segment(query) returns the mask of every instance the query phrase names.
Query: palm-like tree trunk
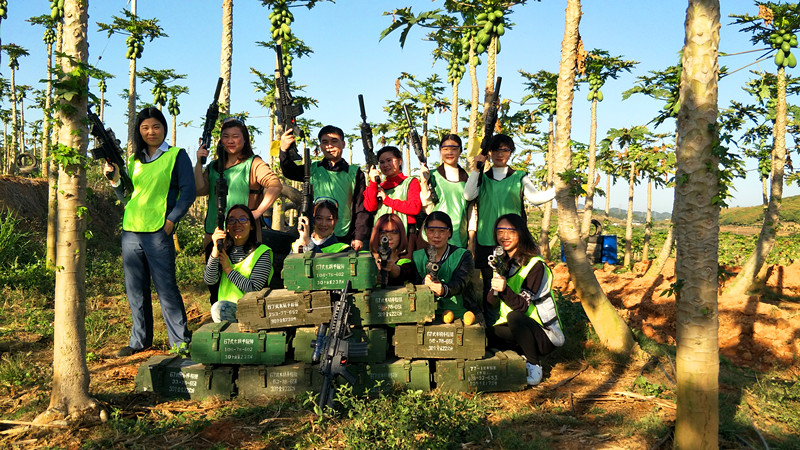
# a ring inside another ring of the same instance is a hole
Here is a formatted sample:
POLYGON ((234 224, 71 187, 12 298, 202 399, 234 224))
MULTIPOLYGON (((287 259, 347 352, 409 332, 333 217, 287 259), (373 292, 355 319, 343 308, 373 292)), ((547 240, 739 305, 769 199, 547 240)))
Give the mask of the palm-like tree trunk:
MULTIPOLYGON (((127 148, 127 153, 129 157, 134 151, 134 135, 136 111, 136 58, 130 59, 129 68, 128 106, 128 125, 127 148)), ((137 13, 137 0, 131 0, 131 14, 136 15, 137 13)))
MULTIPOLYGON (((86 216, 80 212, 86 207, 86 173, 82 165, 74 164, 68 167, 59 167, 59 210, 58 252, 55 295, 54 344, 52 392, 48 409, 36 418, 36 423, 45 423, 61 419, 70 419, 74 421, 92 420, 96 421, 107 416, 97 402, 89 396, 89 373, 85 358, 86 348, 85 311, 86 307, 85 282, 86 243, 84 235, 86 228, 86 216)), ((80 0, 66 0, 65 5, 65 53, 84 64, 88 61, 87 23, 88 2, 80 0)), ((88 141, 86 128, 82 120, 86 117, 87 97, 79 94, 69 102, 75 112, 70 115, 65 114, 63 108, 59 113, 61 124, 58 142, 72 148, 80 154, 85 154, 88 141)), ((69 59, 63 58, 61 64, 67 74, 75 68, 69 59)), ((85 76, 78 81, 85 84, 89 81, 85 76)))
POLYGON ((18 101, 17 97, 15 81, 15 68, 12 64, 11 68, 10 83, 12 111, 12 139, 10 148, 7 150, 6 154, 8 155, 5 162, 4 173, 11 174, 19 143, 19 135, 18 112, 17 105, 18 101))
POLYGON ((652 231, 652 180, 648 180, 647 191, 646 208, 645 231, 643 242, 642 256, 641 261, 645 262, 649 260, 649 248, 652 231))
POLYGON ((488 111, 490 107, 494 91, 496 71, 496 50, 499 37, 495 35, 493 35, 490 40, 487 52, 487 68, 486 83, 484 91, 484 112, 488 111))
POLYGON ((451 116, 450 131, 451 134, 458 134, 458 93, 460 78, 453 81, 452 86, 451 116))
POLYGON ((636 172, 635 163, 631 160, 631 167, 629 173, 629 186, 625 237, 625 249, 623 266, 627 268, 631 267, 632 237, 633 207, 635 176, 636 172))
POLYGON ((43 128, 42 157, 41 163, 42 172, 48 179, 48 212, 46 242, 46 264, 49 269, 55 267, 56 249, 57 211, 57 198, 56 194, 57 180, 57 169, 49 162, 48 157, 50 146, 51 127, 50 123, 52 103, 52 62, 53 48, 52 44, 47 44, 47 91, 46 95, 43 128))
POLYGON ((762 203, 764 208, 767 208, 769 203, 769 179, 767 178, 763 178, 761 179, 762 183, 762 203))
MULTIPOLYGON (((547 260, 551 258, 550 249, 550 244, 549 233, 552 215, 552 202, 547 202, 544 207, 540 229, 539 246, 543 257, 547 260)), ((554 144, 554 121, 552 117, 549 121, 548 140, 548 148, 545 160, 547 167, 546 185, 548 189, 553 186, 554 144)))
MULTIPOLYGON (((477 141, 477 120, 479 97, 479 90, 477 78, 477 71, 476 67, 473 63, 475 56, 475 45, 474 38, 470 38, 469 61, 469 68, 471 87, 471 105, 469 117, 467 151, 468 159, 473 157, 478 153, 479 144, 477 141)), ((469 164, 473 163, 470 159, 469 164)))
POLYGON ((610 213, 610 197, 611 179, 611 175, 607 173, 606 180, 606 187, 605 208, 605 213, 606 217, 608 217, 610 213))
MULTIPOLYGON (((601 341, 609 350, 621 353, 627 353, 633 348, 634 342, 632 333, 611 304, 596 279, 586 256, 586 244, 580 237, 580 223, 574 203, 574 198, 570 193, 570 187, 558 177, 555 181, 558 205, 559 234, 563 243, 570 274, 575 283, 576 290, 583 306, 601 341)), ((578 38, 578 26, 580 21, 581 9, 579 0, 568 0, 566 11, 566 23, 561 55, 558 84, 557 125, 554 164, 554 172, 559 173, 571 167, 571 150, 569 145, 574 83, 578 38)))
POLYGON ((588 165, 587 170, 588 174, 587 179, 588 180, 583 213, 581 231, 581 237, 587 237, 590 230, 593 210, 593 200, 595 189, 596 165, 596 143, 597 121, 597 108, 598 100, 594 98, 591 104, 590 135, 590 139, 588 151, 588 165))
POLYGON ((719 206, 712 200, 719 191, 718 158, 712 154, 717 139, 718 59, 720 16, 718 0, 690 0, 685 21, 686 37, 683 49, 680 97, 681 105, 677 120, 676 180, 686 180, 676 184, 674 205, 677 242, 676 276, 683 284, 676 288, 677 324, 677 381, 678 397, 674 449, 716 449, 718 445, 719 410, 718 405, 718 379, 719 367, 717 290, 718 286, 718 264, 719 206))
POLYGON ((220 73, 223 79, 223 84, 220 93, 220 112, 227 114, 230 112, 230 98, 231 76, 232 57, 233 47, 233 0, 223 0, 222 8, 223 12, 222 23, 223 27, 222 31, 221 60, 220 73))

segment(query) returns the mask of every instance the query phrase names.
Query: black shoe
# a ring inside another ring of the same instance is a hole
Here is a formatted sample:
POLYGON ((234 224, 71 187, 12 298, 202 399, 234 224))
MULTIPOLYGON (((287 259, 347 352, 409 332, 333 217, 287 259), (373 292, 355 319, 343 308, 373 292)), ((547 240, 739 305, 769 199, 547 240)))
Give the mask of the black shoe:
POLYGON ((119 351, 116 355, 117 358, 121 358, 130 356, 136 353, 141 351, 141 349, 135 349, 129 346, 125 346, 120 350, 119 351))

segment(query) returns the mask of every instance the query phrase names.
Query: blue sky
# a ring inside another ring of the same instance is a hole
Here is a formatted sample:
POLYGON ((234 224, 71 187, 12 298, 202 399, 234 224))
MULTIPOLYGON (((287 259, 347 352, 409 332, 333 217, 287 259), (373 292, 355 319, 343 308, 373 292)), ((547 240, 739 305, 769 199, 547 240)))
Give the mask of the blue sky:
MULTIPOLYGON (((433 63, 431 56, 436 44, 422 40, 425 33, 420 29, 412 30, 403 49, 399 45, 397 32, 379 42, 380 32, 391 24, 391 17, 382 12, 411 5, 414 13, 442 6, 440 1, 340 0, 335 3, 320 3, 311 10, 303 7, 291 8, 295 17, 293 32, 315 51, 310 57, 294 60, 294 82, 307 86, 304 94, 319 100, 319 107, 307 111, 304 116, 354 133, 360 120, 356 95, 364 93, 368 118, 372 123, 385 120, 384 103, 395 96, 395 79, 404 71, 426 78, 435 72, 446 79, 446 66, 441 62, 433 63)), ((603 89, 605 99, 598 107, 598 140, 604 137, 608 129, 646 124, 662 105, 641 95, 622 102, 621 93, 633 85, 637 76, 675 64, 683 44, 686 1, 602 1, 584 2, 581 31, 586 49, 599 48, 639 63, 630 74, 608 82, 603 89)), ((193 121, 190 127, 178 127, 178 145, 187 148, 192 158, 219 71, 219 57, 221 38, 221 1, 195 0, 138 0, 138 14, 144 18, 157 18, 168 37, 147 42, 137 68, 172 69, 188 77, 178 83, 189 86, 190 94, 182 96, 180 122, 193 121)), ((515 24, 502 38, 502 50, 498 57, 498 75, 503 77, 502 97, 517 101, 525 95, 519 71, 558 70, 566 1, 545 0, 514 7, 509 19, 515 24)), ((231 111, 247 111, 251 117, 248 122, 267 133, 267 112, 257 103, 250 66, 269 74, 274 68, 274 53, 254 43, 269 39, 268 10, 257 0, 234 1, 234 42, 231 111)), ((108 23, 128 5, 124 0, 90 0, 90 63, 117 76, 108 82, 106 124, 124 137, 127 102, 119 96, 128 84, 128 62, 125 58, 125 36, 97 32, 97 22, 108 23)), ((28 49, 32 55, 21 59, 16 83, 35 84, 44 77, 45 58, 41 27, 29 25, 26 18, 49 12, 47 0, 11 1, 7 18, 0 26, 3 44, 15 43, 28 49)), ((731 24, 730 13, 757 13, 752 1, 722 1, 721 51, 731 53, 752 49, 748 37, 731 24)), ((720 108, 727 106, 732 98, 747 101, 740 86, 750 77, 748 69, 775 70, 772 62, 747 68, 720 81, 720 108)), ((751 169, 746 180, 739 180, 730 206, 751 206, 761 203, 760 182, 751 169)), ((589 138, 589 104, 583 91, 574 98, 572 138, 585 143, 589 138)), ((611 190, 611 206, 625 208, 627 203, 627 184, 621 180, 611 190)), ((654 211, 669 212, 672 204, 672 190, 655 190, 654 211)), ((755 54, 721 58, 721 63, 734 70, 755 60, 755 54)), ((255 137, 256 154, 267 155, 268 141, 263 134, 255 137)), ((449 125, 449 112, 432 115, 428 122, 445 127, 449 125)), ((635 194, 635 209, 644 210, 646 191, 642 185, 635 194)), ((150 86, 137 83, 140 98, 151 101, 150 86)), ((360 141, 352 148, 355 162, 364 162, 360 141)), ((674 131, 675 121, 669 120, 654 131, 661 133, 674 131)), ((468 76, 460 85, 460 97, 469 96, 468 76)), ((485 66, 479 66, 478 78, 481 91, 485 82, 485 66)), ((800 187, 785 187, 784 196, 800 195, 800 187)), ((2 75, 8 77, 7 57, 3 54, 2 75)), ((40 115, 34 110, 26 111, 26 120, 40 115)), ((433 149, 431 160, 438 160, 438 153, 433 149)))

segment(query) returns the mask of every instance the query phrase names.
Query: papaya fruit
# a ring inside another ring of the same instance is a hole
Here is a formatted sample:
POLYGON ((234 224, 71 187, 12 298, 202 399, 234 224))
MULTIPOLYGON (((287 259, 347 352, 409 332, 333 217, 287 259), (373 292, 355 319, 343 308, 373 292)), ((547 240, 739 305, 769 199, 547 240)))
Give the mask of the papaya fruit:
POLYGON ((797 63, 796 57, 794 55, 792 52, 788 53, 788 57, 785 58, 785 61, 788 67, 792 68, 796 67, 797 63))
POLYGON ((778 50, 780 51, 777 51, 775 56, 774 59, 774 63, 779 67, 783 65, 784 59, 784 55, 782 50, 778 50))
POLYGON ((790 42, 785 40, 784 40, 782 44, 781 45, 781 50, 785 53, 786 53, 790 52, 791 48, 790 42))
POLYGON ((448 324, 453 322, 455 318, 453 311, 449 310, 445 310, 443 314, 442 319, 445 324, 448 324))
POLYGON ((475 314, 470 311, 466 311, 468 312, 465 312, 462 319, 465 326, 467 326, 472 325, 475 321, 475 314))

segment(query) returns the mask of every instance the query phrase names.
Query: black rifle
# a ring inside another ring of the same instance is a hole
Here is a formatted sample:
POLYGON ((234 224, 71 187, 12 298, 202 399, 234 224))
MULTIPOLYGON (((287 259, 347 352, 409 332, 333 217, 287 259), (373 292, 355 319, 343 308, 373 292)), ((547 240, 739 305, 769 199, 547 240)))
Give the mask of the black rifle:
POLYGON ((366 356, 368 352, 367 343, 352 343, 348 341, 352 334, 349 323, 351 304, 348 295, 352 283, 348 280, 339 298, 334 302, 331 320, 328 326, 322 323, 319 327, 311 361, 320 362, 319 372, 324 377, 317 405, 323 412, 327 407, 334 408, 334 389, 333 382, 337 375, 341 375, 351 385, 356 382, 356 378, 347 370, 346 366, 350 357, 366 356))
MULTIPOLYGON (((225 156, 223 151, 217 161, 216 160, 218 177, 216 181, 215 191, 216 195, 217 219, 217 227, 222 230, 226 230, 227 197, 228 193, 228 186, 227 181, 224 176, 224 169, 225 163, 223 159, 225 156)), ((218 252, 222 252, 224 245, 224 239, 219 239, 216 244, 217 246, 218 252)))
MULTIPOLYGON (((206 117, 201 138, 201 145, 204 145, 209 152, 211 151, 212 137, 212 133, 215 127, 219 114, 219 106, 218 102, 224 78, 220 77, 217 84, 213 101, 209 106, 206 113, 206 117)), ((206 163, 207 157, 202 157, 200 162, 202 166, 206 163)))
POLYGON ((440 268, 439 264, 436 261, 436 249, 433 245, 429 245, 426 250, 428 258, 426 265, 427 274, 431 276, 432 281, 439 282, 438 276, 438 272, 440 268))
POLYGON ((391 249, 389 245, 389 240, 388 236, 384 235, 380 237, 380 243, 378 247, 379 264, 380 268, 381 276, 381 284, 384 289, 387 283, 388 273, 386 266, 388 265, 391 254, 391 249))
MULTIPOLYGON (((87 114, 91 124, 90 134, 95 137, 100 146, 91 150, 93 159, 105 159, 109 164, 113 163, 116 164, 120 171, 120 175, 126 195, 132 194, 133 190, 132 181, 127 173, 125 163, 123 159, 123 151, 120 146, 120 142, 110 128, 105 128, 99 117, 89 109, 87 109, 87 114)), ((111 179, 113 174, 107 174, 107 178, 111 179)))
MULTIPOLYGON (((283 62, 282 45, 275 45, 277 64, 275 72, 276 100, 275 112, 283 133, 291 129, 297 138, 303 138, 304 134, 296 122, 296 117, 300 115, 304 112, 302 105, 298 105, 293 104, 293 98, 290 91, 287 76, 286 78, 283 62)), ((300 159, 295 143, 287 151, 291 160, 296 162, 300 159)))
MULTIPOLYGON (((496 246, 492 254, 488 256, 488 265, 493 269, 494 275, 506 276, 508 265, 508 260, 506 257, 506 253, 502 246, 496 246)), ((496 296, 498 293, 492 289, 492 294, 496 296)))
MULTIPOLYGON (((427 167, 427 159, 423 150, 422 147, 420 138, 414 126, 409 114, 407 106, 404 103, 403 108, 409 129, 409 136, 415 152, 419 160, 420 164, 427 167)), ((435 189, 436 187, 436 182, 431 173, 429 171, 429 175, 427 182, 430 193, 430 198, 433 204, 439 204, 439 199, 435 189)))
POLYGON ((304 149, 304 177, 302 185, 302 203, 300 211, 300 214, 308 219, 309 226, 313 229, 312 222, 314 197, 313 190, 313 186, 311 182, 311 177, 310 168, 311 164, 310 157, 310 152, 307 145, 304 149))
MULTIPOLYGON (((379 162, 374 150, 372 129, 370 125, 367 121, 363 97, 363 95, 359 93, 358 97, 362 122, 360 125, 361 137, 366 163, 368 167, 368 172, 371 167, 378 167, 379 162)), ((380 184, 380 178, 376 177, 374 181, 378 184, 380 184)))
MULTIPOLYGON (((493 95, 487 109, 484 113, 484 133, 480 148, 481 148, 480 154, 487 157, 490 150, 490 148, 498 115, 499 99, 499 95, 502 78, 501 77, 497 77, 493 95)), ((480 161, 475 164, 480 174, 483 171, 484 163, 480 161)), ((482 177, 479 177, 479 184, 480 182, 482 177)))

